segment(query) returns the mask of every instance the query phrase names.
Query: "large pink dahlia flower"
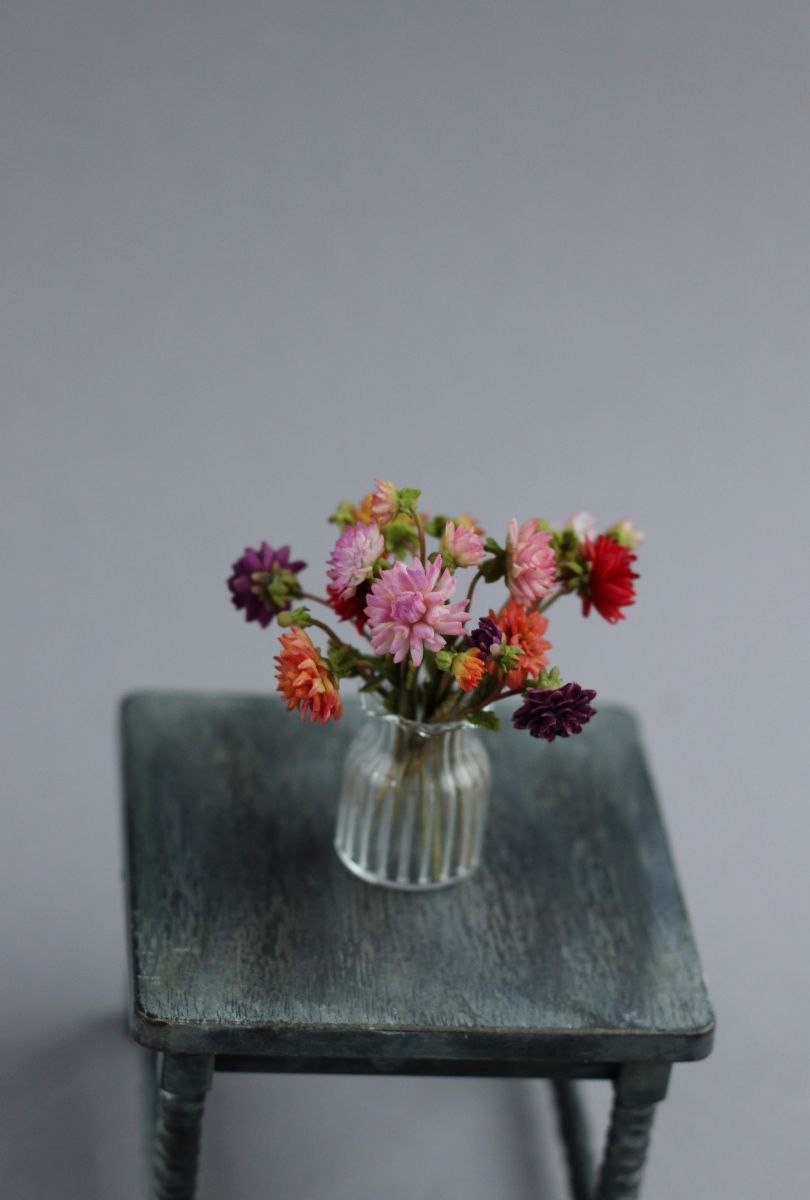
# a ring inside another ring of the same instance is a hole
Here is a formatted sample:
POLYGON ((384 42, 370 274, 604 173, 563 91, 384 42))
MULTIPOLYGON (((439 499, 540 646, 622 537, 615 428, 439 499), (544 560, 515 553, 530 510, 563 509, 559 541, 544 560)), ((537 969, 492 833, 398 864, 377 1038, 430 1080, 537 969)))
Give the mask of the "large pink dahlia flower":
POLYGON ((375 564, 385 553, 385 541, 376 524, 373 520, 369 525, 360 523, 347 527, 338 539, 328 562, 330 566, 328 575, 332 582, 331 588, 340 598, 348 600, 355 594, 357 588, 372 576, 375 564))
POLYGON ((418 667, 422 663, 424 647, 437 652, 444 646, 446 637, 460 636, 465 622, 472 618, 465 611, 468 601, 448 602, 456 587, 456 580, 448 570, 441 573, 441 560, 437 558, 425 568, 419 561, 408 565, 399 561, 382 573, 372 586, 366 609, 374 654, 393 653, 394 663, 402 662, 409 652, 414 665, 418 667))
POLYGON ((514 600, 526 607, 530 606, 538 599, 549 593, 555 583, 555 557, 551 542, 551 532, 538 529, 536 519, 529 519, 518 528, 517 518, 513 518, 509 524, 506 544, 507 558, 507 585, 514 600))

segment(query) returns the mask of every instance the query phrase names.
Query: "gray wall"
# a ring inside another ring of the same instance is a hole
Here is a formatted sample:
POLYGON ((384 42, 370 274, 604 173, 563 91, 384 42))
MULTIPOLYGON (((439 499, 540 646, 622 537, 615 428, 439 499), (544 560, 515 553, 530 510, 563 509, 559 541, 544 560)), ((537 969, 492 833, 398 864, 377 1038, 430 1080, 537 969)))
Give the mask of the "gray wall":
MULTIPOLYGON (((721 1026, 713 1059, 678 1071, 658 1128, 648 1179, 654 1197, 804 1195, 808 1106, 807 804, 806 800, 807 516, 810 128, 807 93, 810 13, 805 3, 635 0, 515 3, 367 0, 144 4, 5 0, 0 18, 2 161, 2 631, 1 1060, 10 1096, 6 1170, 14 1196, 76 1195, 131 1194, 132 1065, 105 1019, 121 1006, 123 957, 114 711, 121 692, 143 686, 270 689, 275 638, 234 618, 223 587, 228 565, 248 541, 290 539, 319 575, 333 532, 321 519, 339 497, 361 495, 375 474, 422 487, 432 509, 472 508, 497 537, 512 514, 562 517, 584 505, 608 519, 630 513, 646 531, 639 604, 619 628, 555 608, 551 634, 563 672, 640 711, 721 1026)), ((228 1159, 222 1100, 207 1153, 228 1159)), ((333 1112, 361 1093, 351 1080, 328 1094, 333 1112)), ((483 1094, 466 1083, 452 1093, 456 1116, 483 1094)), ((204 1181, 209 1195, 242 1194, 235 1183, 218 1187, 212 1158, 204 1181)), ((369 1155, 369 1195, 388 1150, 369 1155)))

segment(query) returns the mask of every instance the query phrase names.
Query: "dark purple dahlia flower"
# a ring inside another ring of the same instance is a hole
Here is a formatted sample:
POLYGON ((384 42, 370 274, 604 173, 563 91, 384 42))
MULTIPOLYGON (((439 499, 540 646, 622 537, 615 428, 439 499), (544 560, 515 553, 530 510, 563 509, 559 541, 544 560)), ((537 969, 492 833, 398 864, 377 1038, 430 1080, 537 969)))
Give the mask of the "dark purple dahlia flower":
POLYGON ((527 729, 531 736, 545 739, 551 743, 557 736, 566 737, 580 733, 583 727, 598 711, 590 705, 597 693, 591 689, 583 689, 579 684, 571 682, 556 690, 531 689, 524 693, 524 702, 514 713, 512 719, 516 729, 527 729))
POLYGON ((503 632, 496 622, 490 617, 484 617, 479 620, 477 628, 468 634, 468 640, 470 644, 478 649, 483 659, 488 658, 492 645, 501 643, 503 632))
POLYGON ((258 550, 246 548, 243 556, 233 564, 232 573, 227 582, 235 608, 245 610, 246 621, 256 620, 265 628, 279 612, 290 608, 293 597, 300 593, 295 576, 307 566, 303 561, 290 561, 290 546, 286 545, 275 551, 267 542, 262 542, 258 550))

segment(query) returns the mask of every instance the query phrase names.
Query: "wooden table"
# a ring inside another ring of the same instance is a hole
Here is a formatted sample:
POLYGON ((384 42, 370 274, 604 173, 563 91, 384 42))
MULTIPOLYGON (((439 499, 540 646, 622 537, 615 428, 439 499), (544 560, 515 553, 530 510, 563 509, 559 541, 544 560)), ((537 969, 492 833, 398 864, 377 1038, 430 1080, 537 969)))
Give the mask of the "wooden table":
POLYGON ((331 844, 341 765, 349 738, 364 718, 351 703, 342 722, 314 728, 287 714, 275 697, 153 693, 131 696, 123 706, 132 1036, 159 1056, 153 1193, 162 1200, 193 1197, 204 1099, 215 1070, 547 1077, 553 1083, 574 1198, 608 1200, 637 1197, 655 1105, 664 1097, 672 1062, 702 1059, 712 1048, 713 1016, 634 720, 626 711, 605 707, 580 737, 547 745, 508 727, 496 735, 483 733, 493 761, 493 803, 481 870, 471 881, 422 896, 372 887, 355 879, 338 861, 331 844), (599 1172, 594 1171, 575 1080, 609 1079, 616 1090, 605 1152, 599 1172))

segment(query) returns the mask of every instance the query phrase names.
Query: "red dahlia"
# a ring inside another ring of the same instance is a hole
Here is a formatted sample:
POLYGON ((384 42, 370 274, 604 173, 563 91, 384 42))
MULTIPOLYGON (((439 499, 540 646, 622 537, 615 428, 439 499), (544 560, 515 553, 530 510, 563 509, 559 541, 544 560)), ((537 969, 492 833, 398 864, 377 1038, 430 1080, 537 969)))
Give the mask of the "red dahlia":
POLYGON ((329 603, 340 620, 349 620, 354 621, 358 633, 362 634, 367 621, 365 611, 369 589, 368 584, 362 584, 357 587, 353 595, 347 599, 341 596, 339 589, 331 583, 327 589, 329 603))
POLYGON ((639 577, 631 568, 637 557, 628 547, 621 544, 611 536, 601 535, 593 542, 586 538, 579 546, 579 553, 586 567, 586 573, 578 590, 582 598, 583 616, 588 616, 592 605, 602 617, 611 623, 616 623, 626 615, 620 610, 635 603, 635 594, 633 581, 639 577))

